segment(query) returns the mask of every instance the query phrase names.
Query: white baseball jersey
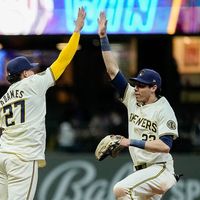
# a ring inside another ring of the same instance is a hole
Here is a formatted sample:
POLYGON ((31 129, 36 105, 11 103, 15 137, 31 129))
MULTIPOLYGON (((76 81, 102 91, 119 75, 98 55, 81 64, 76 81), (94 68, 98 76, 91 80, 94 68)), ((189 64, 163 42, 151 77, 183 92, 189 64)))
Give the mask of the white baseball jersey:
MULTIPOLYGON (((173 110, 165 97, 162 97, 155 102, 150 104, 142 105, 138 105, 135 96, 135 92, 133 87, 128 84, 124 97, 123 102, 126 106, 128 111, 129 129, 129 139, 147 140, 148 141, 157 139, 161 136, 166 135, 171 135, 175 138, 178 137, 178 133, 177 120, 173 110)), ((130 154, 134 163, 134 165, 138 165, 142 163, 151 163, 167 161, 172 161, 172 156, 168 153, 154 153, 135 147, 129 147, 130 154)))
POLYGON ((15 83, 10 86, 8 90, 0 100, 0 106, 1 126, 4 130, 2 135, 0 138, 0 152, 12 153, 15 154, 23 160, 27 161, 32 160, 45 160, 44 151, 45 153, 46 139, 45 119, 46 111, 46 99, 45 95, 48 88, 54 85, 54 81, 53 77, 49 68, 47 70, 41 73, 33 75, 29 77, 15 83))

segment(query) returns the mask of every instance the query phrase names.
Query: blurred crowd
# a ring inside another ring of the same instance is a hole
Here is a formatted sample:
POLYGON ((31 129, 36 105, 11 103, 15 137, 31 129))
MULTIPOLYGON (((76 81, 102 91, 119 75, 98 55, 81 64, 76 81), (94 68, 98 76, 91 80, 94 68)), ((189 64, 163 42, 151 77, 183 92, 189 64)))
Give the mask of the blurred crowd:
POLYGON ((126 136, 127 134, 127 122, 126 109, 122 103, 118 101, 105 100, 105 96, 97 101, 91 97, 88 99, 88 103, 93 100, 95 101, 90 106, 86 105, 82 105, 77 97, 73 88, 62 86, 57 86, 49 90, 47 94, 47 114, 46 118, 47 130, 47 148, 50 150, 54 150, 72 152, 85 152, 94 151, 99 140, 103 137, 108 134, 120 134, 126 136), (98 104, 96 107, 96 110, 94 106, 98 104))

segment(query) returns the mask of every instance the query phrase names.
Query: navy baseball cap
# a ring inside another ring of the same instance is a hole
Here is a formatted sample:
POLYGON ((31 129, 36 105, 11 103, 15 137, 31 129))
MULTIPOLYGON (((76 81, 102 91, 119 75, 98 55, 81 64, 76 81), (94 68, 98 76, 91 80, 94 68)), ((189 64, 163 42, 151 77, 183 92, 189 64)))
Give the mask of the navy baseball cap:
POLYGON ((39 64, 37 63, 31 63, 27 58, 23 56, 18 56, 20 57, 17 57, 11 60, 7 63, 7 69, 8 73, 12 75, 15 74, 19 74, 25 70, 28 70, 39 66, 39 64))
POLYGON ((131 78, 129 79, 132 81, 138 82, 148 85, 157 85, 158 88, 161 88, 161 77, 159 73, 151 69, 143 69, 138 73, 137 77, 131 78))

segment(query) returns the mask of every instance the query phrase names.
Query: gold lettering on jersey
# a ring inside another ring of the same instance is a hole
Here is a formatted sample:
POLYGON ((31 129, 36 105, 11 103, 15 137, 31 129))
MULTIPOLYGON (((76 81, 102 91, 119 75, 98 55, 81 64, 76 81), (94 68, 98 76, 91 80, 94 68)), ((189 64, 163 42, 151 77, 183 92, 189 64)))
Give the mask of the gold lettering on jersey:
POLYGON ((18 98, 23 98, 24 92, 25 91, 17 90, 13 90, 9 91, 6 93, 5 94, 1 99, 0 101, 1 105, 3 105, 11 99, 15 98, 20 99, 18 98))
POLYGON ((129 121, 132 122, 137 125, 142 127, 143 128, 144 128, 155 133, 157 132, 157 125, 156 123, 149 120, 145 118, 139 117, 138 115, 131 113, 130 116, 129 121))

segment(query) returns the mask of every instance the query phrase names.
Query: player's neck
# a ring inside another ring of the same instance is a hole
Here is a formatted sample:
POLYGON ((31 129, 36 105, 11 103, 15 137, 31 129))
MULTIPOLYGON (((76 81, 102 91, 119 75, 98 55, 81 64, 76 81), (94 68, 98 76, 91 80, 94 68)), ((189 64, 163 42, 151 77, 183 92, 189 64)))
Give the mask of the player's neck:
POLYGON ((150 104, 155 102, 159 99, 154 95, 150 96, 149 101, 145 104, 150 104))
POLYGON ((158 99, 155 95, 151 95, 153 96, 150 96, 148 100, 145 102, 141 102, 141 105, 145 105, 155 103, 158 99))

